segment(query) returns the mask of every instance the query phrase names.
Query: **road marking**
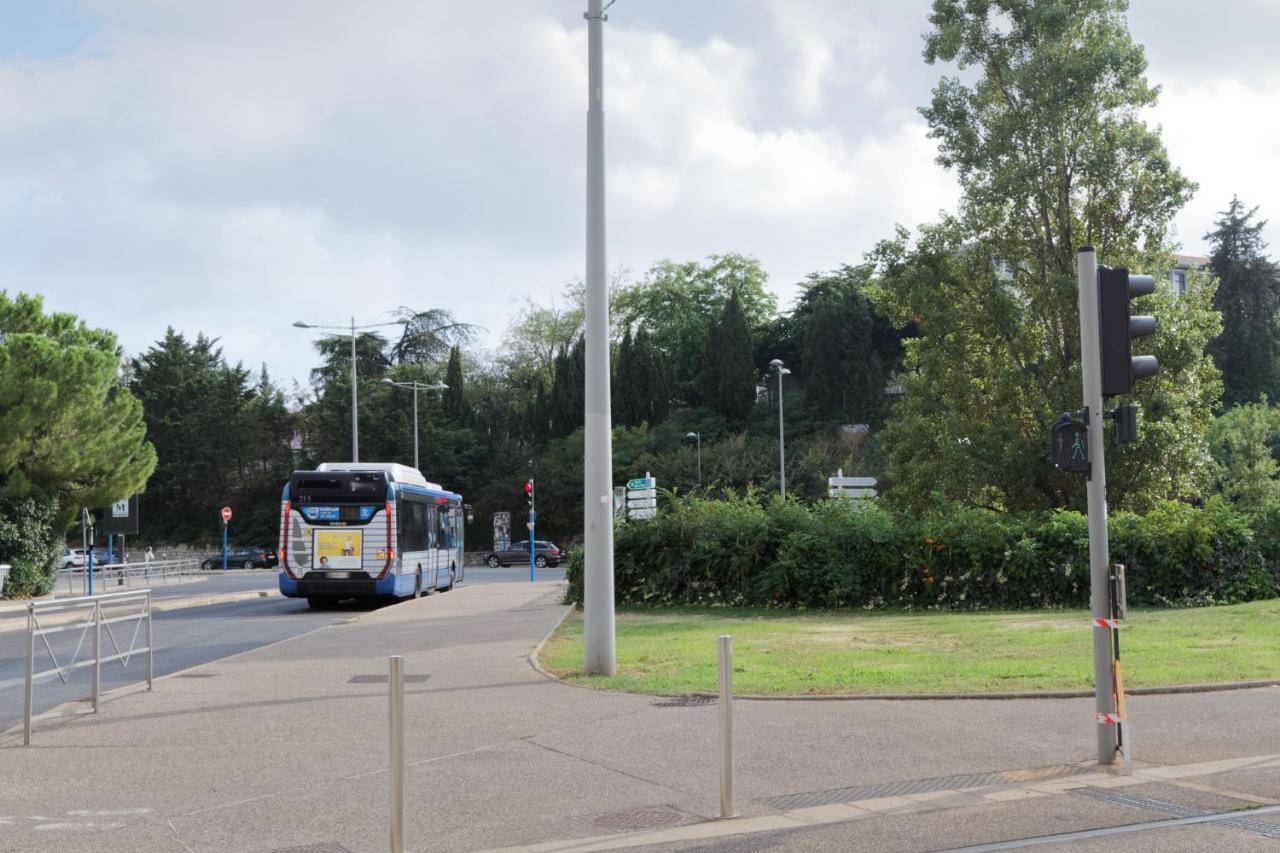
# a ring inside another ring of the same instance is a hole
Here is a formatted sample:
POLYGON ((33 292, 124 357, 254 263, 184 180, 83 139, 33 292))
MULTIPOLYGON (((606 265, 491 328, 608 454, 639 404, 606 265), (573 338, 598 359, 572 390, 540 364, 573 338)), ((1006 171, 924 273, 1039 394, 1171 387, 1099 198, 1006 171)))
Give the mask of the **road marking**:
POLYGON ((126 816, 148 814, 153 810, 146 808, 128 808, 126 809, 104 810, 74 810, 66 812, 66 815, 70 817, 109 817, 126 816))

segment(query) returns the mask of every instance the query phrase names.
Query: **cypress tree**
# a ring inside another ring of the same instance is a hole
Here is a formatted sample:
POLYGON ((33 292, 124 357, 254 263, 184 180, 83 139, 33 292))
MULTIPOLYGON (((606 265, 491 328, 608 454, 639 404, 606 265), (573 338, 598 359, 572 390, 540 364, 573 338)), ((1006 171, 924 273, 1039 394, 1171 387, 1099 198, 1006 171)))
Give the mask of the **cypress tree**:
POLYGON ((1223 375, 1223 401, 1226 406, 1257 401, 1264 397, 1277 398, 1278 385, 1277 362, 1280 357, 1280 340, 1277 336, 1277 311, 1280 307, 1280 276, 1274 263, 1262 253, 1266 246, 1260 236, 1266 221, 1253 221, 1258 208, 1247 209, 1237 197, 1233 197, 1228 209, 1222 212, 1215 230, 1206 235, 1212 246, 1211 267, 1219 281, 1213 305, 1222 314, 1223 332, 1206 347, 1223 375))
POLYGON ((449 387, 442 393, 442 405, 445 416, 458 424, 465 424, 468 419, 468 413, 465 400, 464 383, 459 347, 455 344, 451 349, 445 376, 445 384, 449 387))
POLYGON ((736 290, 727 301, 718 322, 711 327, 704 352, 703 367, 700 385, 704 403, 733 423, 739 423, 747 417, 755 399, 755 372, 752 356, 752 343, 750 333, 736 290))

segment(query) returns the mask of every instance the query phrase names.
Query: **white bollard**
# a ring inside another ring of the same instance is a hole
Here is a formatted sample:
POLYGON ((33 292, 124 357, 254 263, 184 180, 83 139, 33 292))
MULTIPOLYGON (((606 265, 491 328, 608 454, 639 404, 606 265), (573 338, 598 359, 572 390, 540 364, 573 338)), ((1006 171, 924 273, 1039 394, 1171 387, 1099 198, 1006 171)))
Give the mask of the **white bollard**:
POLYGON ((721 635, 718 640, 719 678, 719 742, 720 764, 720 819, 734 817, 733 798, 733 771, 732 748, 733 721, 732 706, 732 641, 730 635, 721 635))
POLYGON ((404 738, 404 727, 403 656, 396 655, 389 658, 389 766, 390 788, 389 792, 390 834, 390 848, 393 853, 404 853, 404 758, 403 754, 404 738))

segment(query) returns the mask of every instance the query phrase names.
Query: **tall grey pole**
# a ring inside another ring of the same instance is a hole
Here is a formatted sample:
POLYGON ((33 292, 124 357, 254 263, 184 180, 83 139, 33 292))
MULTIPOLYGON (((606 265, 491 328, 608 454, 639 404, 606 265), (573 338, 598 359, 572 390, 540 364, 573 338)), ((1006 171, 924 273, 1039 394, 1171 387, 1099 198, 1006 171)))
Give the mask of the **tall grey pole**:
POLYGON ((389 798, 390 850, 394 853, 404 853, 404 704, 403 655, 389 656, 389 798))
POLYGON ((415 381, 413 385, 414 426, 414 468, 420 471, 419 460, 419 423, 418 390, 419 384, 415 381))
MULTIPOLYGON (((1103 407, 1100 358, 1097 259, 1093 247, 1085 246, 1078 251, 1078 277, 1083 398, 1087 413, 1087 434, 1090 468, 1087 490, 1090 566, 1090 606, 1092 618, 1110 618, 1109 597, 1109 553, 1103 436, 1103 407)), ((1097 714, 1114 714, 1116 709, 1113 690, 1111 638, 1109 629, 1094 626, 1093 633, 1095 688, 1095 705, 1097 714)), ((1096 722, 1098 763, 1108 765, 1114 762, 1117 744, 1115 726, 1096 722)))
POLYGON ((358 402, 357 398, 356 331, 354 315, 351 319, 351 375, 352 397, 352 461, 357 463, 359 459, 358 444, 358 421, 357 410, 358 402))
POLYGON ((778 367, 778 401, 780 464, 780 494, 783 499, 786 495, 785 468, 785 454, 784 431, 783 408, 783 387, 782 383, 783 371, 782 367, 778 367))
POLYGON ((584 520, 585 526, 584 628, 584 673, 611 676, 615 673, 615 645, 611 436, 609 342, 609 307, 606 281, 604 137, 602 40, 604 18, 601 0, 588 0, 588 71, 585 332, 586 343, 584 520))

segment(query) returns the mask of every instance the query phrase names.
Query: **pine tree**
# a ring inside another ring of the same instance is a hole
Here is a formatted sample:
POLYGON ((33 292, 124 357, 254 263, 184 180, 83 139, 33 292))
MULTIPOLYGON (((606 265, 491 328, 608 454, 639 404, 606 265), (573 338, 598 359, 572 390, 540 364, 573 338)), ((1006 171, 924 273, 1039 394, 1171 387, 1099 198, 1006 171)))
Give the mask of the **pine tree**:
POLYGON ((857 289, 847 288, 842 292, 827 293, 817 300, 805 328, 802 362, 807 399, 822 408, 823 414, 847 421, 870 421, 881 406, 885 376, 880 357, 874 346, 872 317, 866 297, 857 289))
POLYGON ((1258 208, 1248 209, 1234 196, 1227 210, 1222 212, 1214 230, 1204 237, 1211 243, 1211 267, 1219 282, 1213 304, 1222 314, 1223 332, 1207 347, 1222 373, 1224 387, 1223 402, 1227 406, 1257 401, 1265 396, 1274 399, 1280 396, 1280 336, 1277 329, 1277 312, 1280 308, 1280 275, 1275 264, 1264 255, 1265 244, 1260 236, 1266 221, 1253 221, 1258 208))
POLYGON ((752 340, 737 293, 733 292, 727 302, 718 322, 711 327, 704 352, 703 363, 704 367, 700 379, 701 392, 704 403, 734 424, 745 420, 755 400, 755 372, 752 356, 752 340))

